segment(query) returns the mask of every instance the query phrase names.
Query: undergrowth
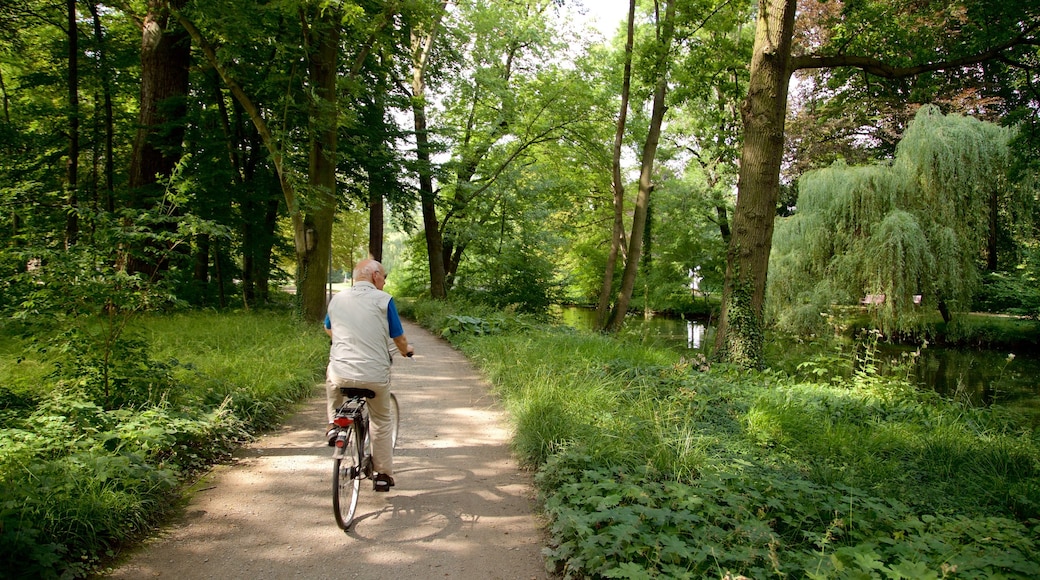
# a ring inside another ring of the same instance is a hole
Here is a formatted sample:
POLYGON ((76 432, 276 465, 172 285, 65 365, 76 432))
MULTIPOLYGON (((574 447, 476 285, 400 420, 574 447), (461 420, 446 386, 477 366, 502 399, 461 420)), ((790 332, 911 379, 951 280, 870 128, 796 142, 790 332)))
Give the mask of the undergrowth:
POLYGON ((93 355, 72 361, 64 356, 90 347, 81 342, 64 349, 52 340, 46 348, 33 348, 22 328, 5 327, 0 347, 0 471, 0 575, 15 578, 77 578, 92 575, 127 542, 133 540, 167 515, 184 483, 215 462, 221 461, 251 433, 273 426, 290 403, 308 394, 317 379, 328 348, 320 330, 296 324, 286 313, 200 313, 143 316, 134 322, 122 336, 133 346, 131 359, 113 360, 104 367, 113 389, 105 393, 93 388, 99 368, 93 355))
MULTIPOLYGON (((551 545, 544 550, 550 569, 567 578, 956 578, 1035 578, 1040 570, 1040 438, 999 408, 977 409, 916 390, 903 381, 883 378, 870 367, 869 352, 851 377, 801 371, 798 378, 774 371, 748 372, 717 365, 706 371, 701 361, 686 360, 673 353, 545 325, 512 325, 503 321, 493 332, 451 333, 450 338, 481 367, 507 405, 516 425, 515 446, 520 460, 537 471, 537 485, 550 521, 551 545)), ((442 324, 453 314, 442 304, 426 323, 442 324)))

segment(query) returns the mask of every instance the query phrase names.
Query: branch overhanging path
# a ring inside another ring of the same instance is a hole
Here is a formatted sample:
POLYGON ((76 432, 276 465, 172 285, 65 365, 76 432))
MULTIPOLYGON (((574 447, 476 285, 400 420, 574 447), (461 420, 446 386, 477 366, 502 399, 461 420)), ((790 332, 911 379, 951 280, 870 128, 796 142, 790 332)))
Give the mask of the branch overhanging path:
POLYGON ((443 341, 406 320, 405 331, 417 353, 415 360, 395 359, 392 387, 401 405, 401 427, 395 459, 396 485, 389 493, 374 493, 370 484, 363 488, 353 529, 346 534, 335 525, 331 504, 331 450, 324 441, 324 391, 320 384, 304 408, 287 419, 282 428, 239 450, 233 464, 219 467, 201 485, 179 521, 148 542, 108 577, 115 579, 172 578, 381 578, 390 576, 412 578, 546 579, 542 548, 546 540, 536 509, 530 474, 520 471, 511 453, 506 416, 473 365, 443 341))

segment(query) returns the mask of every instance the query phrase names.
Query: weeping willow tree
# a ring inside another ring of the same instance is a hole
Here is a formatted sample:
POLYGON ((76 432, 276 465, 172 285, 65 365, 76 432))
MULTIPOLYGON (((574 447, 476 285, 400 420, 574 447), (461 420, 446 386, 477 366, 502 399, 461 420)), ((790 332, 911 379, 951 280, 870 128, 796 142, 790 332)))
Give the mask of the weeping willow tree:
POLYGON ((917 328, 922 312, 937 308, 948 323, 954 314, 966 310, 981 281, 980 270, 985 261, 992 203, 1005 190, 1011 130, 968 117, 942 114, 935 106, 923 107, 909 126, 891 163, 852 167, 839 162, 825 169, 807 173, 800 179, 798 209, 793 216, 777 221, 769 267, 769 315, 784 329, 799 332, 819 331, 825 322, 824 315, 833 304, 857 304, 866 296, 874 297, 869 305, 881 330, 887 334, 917 328))

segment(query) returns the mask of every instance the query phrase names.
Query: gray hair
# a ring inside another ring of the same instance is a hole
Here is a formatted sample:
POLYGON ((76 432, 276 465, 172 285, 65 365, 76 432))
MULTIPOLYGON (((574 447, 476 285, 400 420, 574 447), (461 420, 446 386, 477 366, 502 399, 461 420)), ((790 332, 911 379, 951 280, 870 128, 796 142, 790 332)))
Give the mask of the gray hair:
POLYGON ((366 259, 359 263, 358 263, 353 272, 353 276, 355 280, 371 280, 373 274, 377 271, 381 270, 382 266, 379 262, 373 259, 366 259))

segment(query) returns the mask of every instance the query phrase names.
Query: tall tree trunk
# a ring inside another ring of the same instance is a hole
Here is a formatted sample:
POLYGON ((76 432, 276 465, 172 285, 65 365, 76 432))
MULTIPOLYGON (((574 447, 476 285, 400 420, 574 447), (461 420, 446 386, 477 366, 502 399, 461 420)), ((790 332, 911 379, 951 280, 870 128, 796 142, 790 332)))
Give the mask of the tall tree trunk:
POLYGON ((596 328, 605 328, 608 311, 613 293, 613 279, 620 250, 624 242, 624 187, 621 171, 621 155, 630 97, 633 45, 634 41, 634 21, 636 0, 630 0, 627 19, 627 27, 621 105, 615 133, 612 156, 612 174, 613 218, 610 244, 604 276, 596 311, 595 324, 596 328))
POLYGON ((77 19, 76 0, 67 0, 68 72, 68 136, 69 140, 66 179, 67 196, 66 201, 66 215, 65 244, 67 248, 75 243, 79 232, 78 193, 80 141, 79 70, 79 37, 77 19))
POLYGON ((416 138, 420 199, 426 240, 431 288, 431 297, 435 299, 443 299, 447 297, 446 275, 443 254, 443 241, 436 211, 436 194, 433 184, 433 170, 425 109, 425 71, 441 19, 449 0, 443 0, 441 9, 430 26, 429 32, 425 35, 413 30, 411 37, 412 63, 412 108, 416 138))
POLYGON ((97 54, 97 63, 102 92, 104 116, 104 198, 104 206, 107 212, 113 212, 115 208, 114 191, 115 186, 114 181, 115 172, 114 167, 114 121, 110 65, 107 58, 106 44, 97 2, 92 1, 88 3, 92 17, 95 43, 97 54))
POLYGON ((445 265, 443 254, 443 242, 436 210, 436 195, 433 184, 433 171, 425 112, 423 88, 421 84, 417 87, 413 79, 413 114, 416 137, 420 196, 420 201, 423 218, 428 258, 428 263, 431 285, 430 290, 432 299, 443 299, 447 297, 445 265))
MULTIPOLYGON (((143 22, 141 52, 141 90, 138 129, 134 142, 129 174, 129 183, 133 197, 131 206, 144 207, 140 189, 155 183, 157 176, 169 177, 180 158, 180 149, 184 131, 181 121, 185 111, 183 100, 187 93, 189 84, 190 40, 181 28, 170 26, 170 16, 163 0, 148 0, 148 12, 143 22)), ((185 0, 173 0, 169 5, 180 8, 185 0)))
POLYGON ((318 17, 308 33, 310 45, 309 79, 316 101, 312 104, 311 121, 312 125, 308 183, 317 198, 304 218, 306 241, 303 253, 297 247, 297 297, 301 305, 301 312, 305 320, 319 321, 325 316, 326 302, 326 287, 331 256, 332 227, 336 209, 336 179, 338 112, 336 87, 339 44, 339 26, 335 15, 327 11, 318 17))
POLYGON ((669 0, 666 5, 664 18, 660 25, 658 37, 659 49, 659 57, 656 63, 657 71, 657 82, 655 88, 649 129, 642 153, 638 193, 634 210, 633 219, 621 288, 608 328, 615 332, 622 327, 632 294, 639 265, 650 199, 653 188, 653 171, 664 115, 666 111, 665 98, 667 94, 668 65, 674 28, 675 12, 675 0, 669 0))
MULTIPOLYGON (((384 200, 391 189, 386 176, 387 169, 385 165, 388 161, 386 156, 374 154, 385 145, 378 140, 374 139, 370 142, 371 152, 363 161, 368 184, 368 209, 369 217, 368 240, 367 246, 369 255, 374 259, 381 262, 383 258, 383 242, 385 226, 384 200)), ((386 116, 385 104, 380 96, 372 101, 371 107, 366 107, 366 117, 372 126, 383 123, 386 116)))
MULTIPOLYGON (((182 28, 172 25, 169 8, 176 9, 182 7, 186 0, 149 0, 147 13, 142 25, 141 64, 141 91, 138 130, 134 141, 129 173, 130 207, 138 209, 149 209, 160 203, 162 188, 155 187, 158 179, 170 177, 180 159, 184 133, 185 99, 189 88, 190 38, 182 28)), ((130 259, 126 265, 130 271, 143 272, 153 275, 166 266, 161 260, 139 258, 130 259)))
POLYGON ((732 223, 732 235, 728 249, 722 310, 716 336, 715 357, 750 368, 763 366, 764 329, 763 310, 769 257, 779 189, 779 171, 782 160, 793 26, 798 0, 761 0, 759 9, 747 97, 742 106, 744 137, 738 181, 738 196, 732 223))

